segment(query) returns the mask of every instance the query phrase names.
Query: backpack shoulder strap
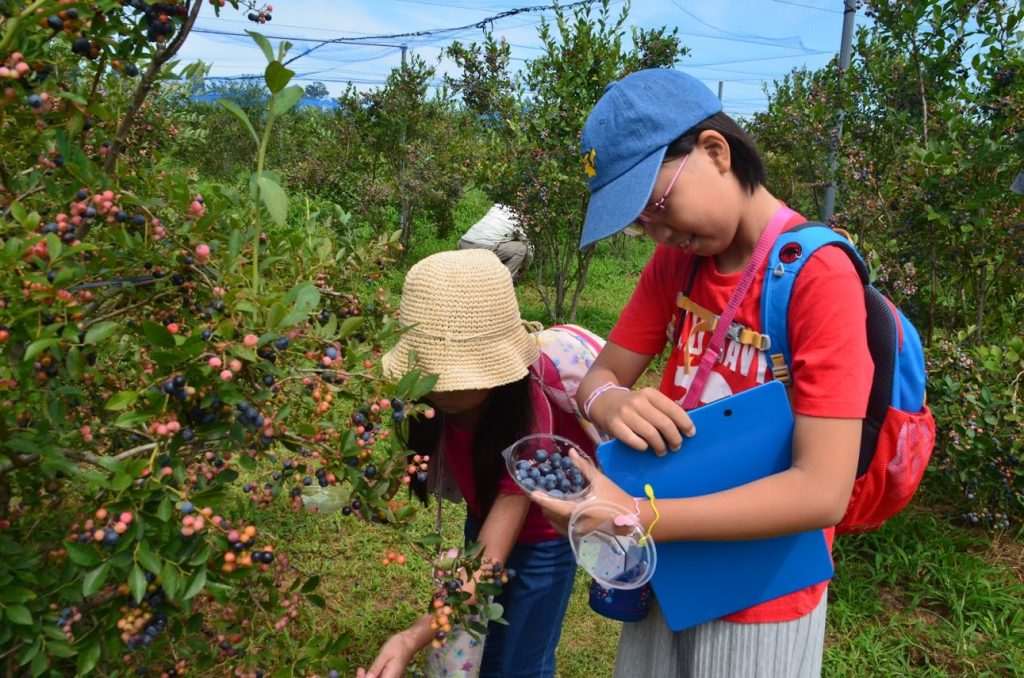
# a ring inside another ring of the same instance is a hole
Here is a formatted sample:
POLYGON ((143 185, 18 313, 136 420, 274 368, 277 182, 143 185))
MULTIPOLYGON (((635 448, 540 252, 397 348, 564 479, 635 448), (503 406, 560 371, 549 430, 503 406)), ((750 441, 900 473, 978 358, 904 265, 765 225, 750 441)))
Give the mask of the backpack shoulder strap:
POLYGON ((554 433, 554 412, 549 399, 551 374, 556 371, 546 365, 547 359, 542 353, 538 358, 529 368, 531 379, 531 386, 530 393, 534 405, 535 433, 543 433, 550 434, 554 433))
POLYGON ((805 263, 823 246, 834 245, 846 252, 865 285, 869 283, 868 269, 854 245, 843 235, 822 223, 808 222, 782 233, 776 241, 768 257, 761 298, 761 318, 762 332, 770 338, 769 354, 775 379, 789 386, 790 380, 789 365, 791 361, 787 322, 789 305, 796 278, 805 263))

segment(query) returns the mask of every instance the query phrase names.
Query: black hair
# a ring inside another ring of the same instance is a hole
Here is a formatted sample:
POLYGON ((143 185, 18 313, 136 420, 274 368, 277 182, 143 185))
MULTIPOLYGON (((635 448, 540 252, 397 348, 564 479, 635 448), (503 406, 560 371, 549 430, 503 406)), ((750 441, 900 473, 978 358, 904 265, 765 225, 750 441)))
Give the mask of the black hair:
POLYGON ((743 187, 752 195, 758 187, 766 184, 766 172, 764 162, 753 141, 743 128, 725 113, 719 112, 696 125, 670 144, 665 156, 666 163, 688 154, 693 150, 701 133, 710 130, 718 132, 726 139, 730 150, 732 170, 743 187))
MULTIPOLYGON (((492 388, 482 406, 480 424, 475 432, 472 453, 474 481, 481 513, 478 518, 483 519, 487 516, 497 496, 499 482, 507 473, 501 451, 532 432, 534 424, 530 379, 529 374, 518 381, 492 388)), ((433 419, 418 417, 409 421, 407 438, 401 441, 412 453, 431 456, 431 464, 441 462, 436 456, 445 422, 443 414, 439 412, 433 419)), ((411 490, 425 505, 428 499, 426 484, 414 475, 410 485, 411 490)))

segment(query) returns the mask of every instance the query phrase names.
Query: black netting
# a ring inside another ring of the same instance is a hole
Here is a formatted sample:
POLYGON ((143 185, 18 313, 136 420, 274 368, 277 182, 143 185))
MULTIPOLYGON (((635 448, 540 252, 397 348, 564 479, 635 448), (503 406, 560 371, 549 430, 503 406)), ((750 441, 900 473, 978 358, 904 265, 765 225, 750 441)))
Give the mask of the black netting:
POLYGON ((878 436, 891 401, 893 380, 895 367, 895 348, 898 340, 897 321, 889 304, 880 292, 872 287, 865 287, 865 300, 867 312, 867 334, 869 350, 873 361, 875 371, 862 432, 861 448, 857 476, 863 475, 870 465, 877 444, 878 436))

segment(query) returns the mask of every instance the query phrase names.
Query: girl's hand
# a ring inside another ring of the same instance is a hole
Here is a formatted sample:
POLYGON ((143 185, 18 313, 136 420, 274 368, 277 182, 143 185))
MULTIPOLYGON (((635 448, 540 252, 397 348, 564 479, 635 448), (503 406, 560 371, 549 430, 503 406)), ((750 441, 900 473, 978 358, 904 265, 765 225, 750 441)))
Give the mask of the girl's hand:
POLYGON ((636 391, 610 390, 600 395, 593 403, 590 410, 591 420, 600 429, 631 447, 641 451, 651 448, 657 455, 662 456, 669 450, 678 450, 682 444, 683 436, 690 437, 697 431, 685 410, 658 390, 649 387, 636 391))
MULTIPOLYGON (((569 451, 569 457, 589 482, 592 492, 586 500, 590 502, 591 498, 612 503, 622 507, 625 511, 632 511, 634 506, 633 498, 602 473, 591 463, 581 458, 578 452, 574 449, 569 451)), ((535 491, 529 494, 531 500, 540 506, 544 515, 561 534, 567 534, 569 520, 578 503, 555 499, 542 491, 535 491)))
POLYGON ((384 645, 368 671, 359 667, 356 674, 357 678, 401 678, 404 674, 406 668, 420 648, 408 630, 393 635, 384 645))

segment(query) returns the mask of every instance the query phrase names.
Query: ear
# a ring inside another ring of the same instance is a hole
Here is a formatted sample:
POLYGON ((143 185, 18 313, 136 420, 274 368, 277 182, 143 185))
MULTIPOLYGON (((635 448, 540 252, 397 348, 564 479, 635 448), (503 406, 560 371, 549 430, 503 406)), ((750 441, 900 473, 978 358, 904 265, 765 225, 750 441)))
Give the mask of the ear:
POLYGON ((725 174, 729 172, 731 168, 731 152, 728 142, 722 134, 714 130, 704 130, 699 136, 697 142, 697 146, 701 148, 712 162, 716 168, 721 174, 725 174))

